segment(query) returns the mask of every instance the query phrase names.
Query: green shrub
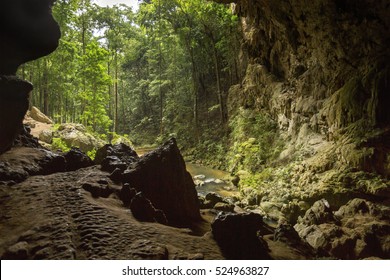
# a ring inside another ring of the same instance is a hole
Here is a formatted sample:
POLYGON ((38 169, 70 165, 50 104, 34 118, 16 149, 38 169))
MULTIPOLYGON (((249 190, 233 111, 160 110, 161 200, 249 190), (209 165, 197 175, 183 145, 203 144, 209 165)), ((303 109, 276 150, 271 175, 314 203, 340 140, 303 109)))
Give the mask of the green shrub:
POLYGON ((71 148, 67 146, 65 142, 60 138, 53 138, 52 143, 52 149, 55 150, 61 150, 63 152, 68 152, 71 148))
POLYGON ((87 154, 93 161, 95 159, 97 150, 96 149, 92 149, 92 150, 87 152, 87 154))
POLYGON ((268 116, 262 113, 240 108, 238 114, 231 120, 230 124, 231 130, 232 128, 231 137, 232 145, 228 154, 229 162, 229 169, 233 171, 244 170, 254 173, 263 169, 265 165, 277 157, 282 149, 282 142, 279 138, 276 122, 274 121, 268 116))

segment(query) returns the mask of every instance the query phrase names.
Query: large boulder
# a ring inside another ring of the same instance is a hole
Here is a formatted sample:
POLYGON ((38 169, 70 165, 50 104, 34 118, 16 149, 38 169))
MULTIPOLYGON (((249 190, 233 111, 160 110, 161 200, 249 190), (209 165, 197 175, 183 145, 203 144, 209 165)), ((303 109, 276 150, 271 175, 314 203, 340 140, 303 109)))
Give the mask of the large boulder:
POLYGON ((351 199, 346 205, 341 206, 339 210, 335 212, 330 220, 330 214, 325 215, 329 218, 313 219, 313 212, 317 212, 321 203, 315 203, 298 222, 294 227, 300 237, 308 243, 320 255, 343 259, 359 259, 373 257, 378 258, 390 258, 390 221, 389 217, 390 213, 390 208, 377 202, 375 203, 359 198, 351 199))
POLYGON ((46 175, 58 172, 62 172, 66 171, 66 162, 64 157, 47 150, 27 147, 15 147, 0 156, 0 181, 12 181, 19 182, 25 180, 27 177, 35 175, 46 175))
POLYGON ((239 214, 223 213, 219 213, 212 224, 212 233, 214 238, 220 247, 224 255, 228 259, 271 259, 268 252, 268 248, 266 243, 261 236, 271 233, 264 223, 261 215, 253 213, 243 213, 239 214))
POLYGON ((130 185, 126 183, 126 184, 123 185, 121 190, 119 194, 119 197, 122 201, 125 207, 130 206, 130 204, 132 200, 136 195, 137 193, 135 189, 130 187, 130 185))
POLYGON ((66 163, 67 169, 67 171, 74 171, 83 168, 89 167, 93 165, 93 161, 84 153, 79 149, 77 148, 72 148, 70 151, 65 154, 66 163))
POLYGON ((95 161, 96 164, 102 164, 105 159, 110 156, 115 157, 119 160, 128 165, 138 160, 140 158, 139 157, 135 151, 129 146, 123 143, 118 143, 120 144, 110 145, 112 144, 107 144, 97 150, 94 162, 95 161))
POLYGON ((128 183, 138 191, 142 191, 145 197, 150 200, 154 207, 163 211, 171 225, 187 225, 192 222, 200 220, 200 214, 198 198, 194 183, 191 176, 187 171, 184 161, 177 146, 175 139, 171 139, 156 150, 146 154, 142 157, 129 169, 124 172, 123 177, 123 182, 128 183))
POLYGON ((328 201, 324 199, 315 202, 311 208, 307 210, 301 222, 302 223, 307 225, 311 225, 316 224, 316 225, 325 223, 330 222, 334 222, 335 220, 333 213, 331 209, 328 201))
POLYGON ((29 117, 30 117, 34 120, 42 123, 49 124, 53 124, 53 121, 39 110, 37 107, 33 106, 32 106, 31 110, 28 113, 29 117))
POLYGON ((58 129, 54 134, 54 138, 59 138, 65 143, 67 147, 76 147, 83 151, 83 152, 87 152, 101 147, 105 144, 102 140, 95 138, 92 134, 88 133, 86 129, 83 125, 79 124, 74 124, 69 123, 65 124, 61 124, 58 129))
POLYGON ((143 192, 138 192, 132 199, 130 204, 130 208, 132 213, 134 217, 140 221, 151 222, 157 222, 163 224, 167 224, 167 220, 165 214, 160 210, 155 208, 151 202, 141 193, 143 192))
POLYGON ((53 138, 53 131, 48 129, 44 129, 46 130, 42 130, 39 134, 39 140, 43 142, 48 144, 52 144, 53 138))

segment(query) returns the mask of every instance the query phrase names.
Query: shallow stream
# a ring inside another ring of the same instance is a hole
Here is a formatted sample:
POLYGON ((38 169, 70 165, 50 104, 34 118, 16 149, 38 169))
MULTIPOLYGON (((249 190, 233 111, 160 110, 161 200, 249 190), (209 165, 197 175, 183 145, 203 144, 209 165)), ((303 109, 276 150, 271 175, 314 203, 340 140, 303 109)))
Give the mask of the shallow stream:
MULTIPOLYGON (((227 197, 238 195, 239 193, 236 187, 232 183, 229 178, 229 173, 221 170, 211 168, 203 165, 186 162, 186 166, 187 170, 191 175, 195 183, 198 194, 205 195, 210 192, 216 192, 222 196, 227 197)), ((135 150, 140 157, 144 154, 153 150, 152 148, 141 148, 135 150)))
POLYGON ((236 187, 232 184, 229 178, 229 173, 224 171, 219 170, 210 168, 202 165, 191 163, 186 162, 187 171, 191 174, 196 185, 197 190, 199 194, 204 195, 210 192, 215 192, 225 197, 229 196, 238 195, 238 191, 236 187))

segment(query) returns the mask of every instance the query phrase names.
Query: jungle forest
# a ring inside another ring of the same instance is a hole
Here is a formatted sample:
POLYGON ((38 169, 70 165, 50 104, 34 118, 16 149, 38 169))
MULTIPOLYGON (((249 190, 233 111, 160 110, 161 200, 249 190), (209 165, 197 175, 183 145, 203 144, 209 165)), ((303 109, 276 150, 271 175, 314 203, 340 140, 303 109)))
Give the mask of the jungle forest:
POLYGON ((113 133, 126 134, 137 144, 152 144, 173 135, 187 144, 194 145, 201 140, 204 134, 216 130, 223 135, 228 118, 226 100, 229 86, 238 82, 240 74, 238 68, 239 32, 238 17, 232 14, 231 6, 203 0, 186 1, 166 0, 142 1, 137 12, 123 4, 110 7, 101 7, 88 0, 58 0, 53 9, 53 15, 59 24, 62 34, 58 50, 50 55, 22 66, 18 74, 35 85, 32 95, 32 105, 36 106, 57 123, 80 123, 98 133, 104 138, 113 133))
MULTIPOLYGON (((138 3, 137 7, 119 4, 102 7, 100 0, 7 0, 0 3, 0 259, 168 259, 172 260, 217 259, 286 259, 325 260, 390 259, 390 1, 354 0, 151 0, 125 1, 129 4, 138 3)), ((244 270, 244 265, 228 275, 262 275, 255 269, 244 270)), ((358 269, 344 269, 350 279, 352 273, 362 276, 358 269)), ((371 266, 363 272, 372 273, 371 266)))

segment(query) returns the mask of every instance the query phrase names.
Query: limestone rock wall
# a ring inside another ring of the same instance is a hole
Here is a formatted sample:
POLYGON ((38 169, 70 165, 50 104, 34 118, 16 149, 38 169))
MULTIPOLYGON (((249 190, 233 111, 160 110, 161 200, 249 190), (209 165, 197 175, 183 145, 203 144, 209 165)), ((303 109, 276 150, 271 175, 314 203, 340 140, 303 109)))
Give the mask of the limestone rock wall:
MULTIPOLYGON (((232 87, 229 95, 231 116, 236 113, 237 105, 266 113, 278 122, 280 132, 289 144, 281 157, 291 156, 293 152, 307 147, 314 154, 326 146, 333 145, 333 149, 327 149, 334 155, 330 167, 335 164, 352 167, 369 172, 376 172, 388 177, 390 173, 389 139, 390 115, 388 111, 390 104, 389 46, 390 6, 389 1, 353 0, 329 0, 315 1, 295 0, 283 1, 255 0, 237 0, 233 7, 242 18, 242 27, 244 34, 242 50, 246 71, 245 77, 240 85, 232 87)), ((216 1, 226 3, 231 1, 216 1)))

